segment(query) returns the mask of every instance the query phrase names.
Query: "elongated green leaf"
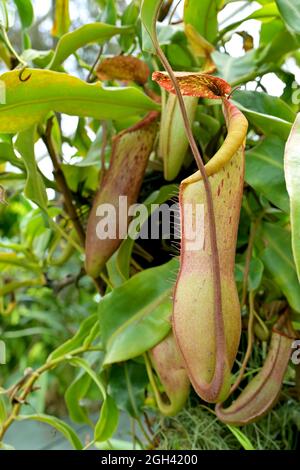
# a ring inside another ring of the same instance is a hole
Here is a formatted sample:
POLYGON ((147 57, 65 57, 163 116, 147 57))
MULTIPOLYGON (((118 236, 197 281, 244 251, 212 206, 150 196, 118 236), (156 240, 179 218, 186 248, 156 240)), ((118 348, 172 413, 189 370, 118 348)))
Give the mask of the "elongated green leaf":
POLYGON ((86 360, 85 360, 81 358, 75 357, 70 359, 69 360, 69 364, 74 365, 72 366, 78 367, 86 371, 86 372, 91 378, 97 386, 98 387, 101 394, 101 399, 102 397, 104 401, 105 400, 107 396, 106 391, 104 385, 101 381, 96 373, 91 367, 86 360))
POLYGON ((242 19, 232 23, 223 29, 220 33, 222 36, 227 32, 238 27, 238 26, 244 22, 249 20, 254 19, 262 21, 270 21, 270 20, 279 16, 279 12, 275 2, 270 2, 260 8, 249 15, 242 19))
POLYGON ((69 363, 75 367, 79 367, 85 371, 98 387, 101 394, 101 397, 103 400, 99 418, 96 424, 94 434, 94 440, 100 442, 105 441, 111 437, 116 429, 118 424, 119 417, 119 413, 117 407, 113 398, 107 395, 104 384, 101 381, 97 374, 93 370, 86 360, 77 357, 69 360, 69 363))
POLYGON ((258 192, 258 193, 263 195, 276 206, 288 213, 289 211, 289 201, 284 179, 283 157, 284 155, 284 141, 274 135, 267 137, 255 147, 247 152, 246 153, 246 172, 245 176, 246 182, 258 192))
POLYGON ((14 2, 17 7, 21 22, 23 28, 28 28, 32 25, 34 18, 34 12, 31 0, 14 0, 14 2))
POLYGON ((110 439, 109 441, 101 442, 101 443, 96 442, 95 445, 97 449, 102 450, 142 450, 142 448, 140 444, 118 439, 110 439))
POLYGON ((150 37, 153 37, 155 33, 156 23, 156 18, 161 5, 163 0, 143 0, 142 6, 141 9, 141 18, 144 25, 150 37))
POLYGON ((221 5, 222 1, 218 0, 185 0, 184 9, 184 22, 187 24, 191 24, 198 32, 202 36, 210 42, 214 41, 217 35, 218 27, 217 15, 219 6, 221 5))
POLYGON ((34 126, 19 134, 16 144, 16 148, 20 153, 24 161, 27 173, 27 178, 24 192, 26 197, 27 197, 34 202, 41 208, 45 210, 47 209, 47 195, 45 186, 41 175, 38 170, 35 158, 34 147, 35 128, 34 126))
POLYGON ((276 0, 277 5, 280 13, 288 28, 293 32, 300 34, 300 0, 276 0))
POLYGON ((112 397, 107 396, 102 406, 100 416, 98 421, 96 424, 94 434, 94 440, 98 442, 106 441, 112 437, 114 433, 117 428, 119 419, 119 414, 118 409, 112 397))
POLYGON ((83 447, 81 442, 74 430, 65 422, 55 417, 44 414, 34 414, 30 415, 22 415, 17 418, 20 421, 30 420, 42 422, 47 424, 53 427, 59 432, 65 436, 65 437, 72 445, 76 450, 81 450, 83 447))
POLYGON ((133 27, 129 26, 117 27, 113 25, 98 22, 96 23, 87 24, 77 29, 62 36, 58 44, 53 58, 49 66, 50 69, 55 70, 71 55, 81 48, 91 43, 96 42, 101 45, 113 36, 119 34, 129 34, 133 32, 133 27))
POLYGON ((6 104, 0 105, 0 133, 16 133, 27 129, 41 120, 51 111, 84 117, 88 116, 98 119, 115 119, 146 112, 153 109, 159 109, 158 105, 136 88, 104 88, 99 83, 90 85, 77 78, 61 73, 47 70, 29 69, 25 73, 31 73, 30 79, 24 83, 19 80, 19 71, 14 71, 3 74, 0 78, 6 88, 6 104))
POLYGON ((298 114, 294 124, 285 149, 284 166, 286 184, 290 199, 291 229, 292 227, 292 246, 294 258, 298 275, 299 283, 300 281, 300 114, 298 114))
POLYGON ((82 369, 77 376, 67 389, 65 395, 65 400, 68 410, 70 417, 74 422, 79 423, 85 423, 90 424, 90 419, 89 421, 88 415, 84 407, 80 404, 80 400, 84 397, 88 390, 90 386, 91 382, 91 377, 82 369))
POLYGON ((291 306, 295 311, 300 312, 300 289, 292 253, 291 244, 291 234, 286 230, 273 224, 265 223, 263 224, 262 235, 264 242, 265 240, 266 247, 261 256, 260 256, 265 265, 266 269, 270 272, 275 282, 281 290, 291 306))
MULTIPOLYGON (((0 424, 4 422, 7 416, 7 413, 5 399, 1 394, 0 397, 0 424)), ((2 352, 2 347, 0 344, 1 352, 2 352)), ((2 358, 3 358, 3 354, 2 353, 2 358)), ((3 363, 1 362, 0 362, 1 365, 3 363)))
POLYGON ((36 263, 28 261, 29 260, 25 257, 21 256, 17 256, 16 253, 6 253, 2 252, 4 253, 0 253, 0 267, 1 269, 3 264, 6 268, 12 266, 16 266, 16 267, 39 273, 41 272, 41 268, 36 263))
POLYGON ((70 339, 61 345, 48 356, 48 362, 61 357, 82 346, 84 342, 95 325, 98 321, 98 318, 96 314, 94 314, 85 319, 82 323, 77 333, 70 339))
POLYGON ((231 425, 227 425, 228 428, 236 438, 238 441, 242 446, 244 450, 255 450, 255 449, 252 444, 248 437, 238 428, 235 426, 231 425))
POLYGON ((176 272, 178 268, 178 260, 174 259, 164 265, 141 272, 103 298, 99 305, 99 311, 100 325, 106 350, 104 364, 109 364, 126 360, 138 356, 162 340, 170 330, 169 320, 172 309, 170 297, 172 289, 172 283, 175 279, 176 272))

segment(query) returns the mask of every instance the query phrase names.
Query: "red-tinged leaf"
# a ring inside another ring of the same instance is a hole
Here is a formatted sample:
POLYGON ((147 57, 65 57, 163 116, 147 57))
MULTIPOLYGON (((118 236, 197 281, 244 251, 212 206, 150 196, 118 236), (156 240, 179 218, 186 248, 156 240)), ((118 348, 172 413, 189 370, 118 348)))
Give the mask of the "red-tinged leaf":
MULTIPOLYGON (((204 73, 175 72, 175 76, 179 84, 182 95, 213 99, 219 99, 231 93, 231 86, 223 79, 204 73)), ((166 72, 154 72, 152 76, 153 80, 168 91, 174 94, 175 91, 171 80, 166 72)))
POLYGON ((117 57, 107 58, 102 61, 97 69, 97 76, 102 80, 106 80, 115 79, 125 81, 133 81, 137 83, 142 85, 146 83, 148 79, 150 72, 148 67, 146 63, 135 57, 131 56, 115 56, 117 57))

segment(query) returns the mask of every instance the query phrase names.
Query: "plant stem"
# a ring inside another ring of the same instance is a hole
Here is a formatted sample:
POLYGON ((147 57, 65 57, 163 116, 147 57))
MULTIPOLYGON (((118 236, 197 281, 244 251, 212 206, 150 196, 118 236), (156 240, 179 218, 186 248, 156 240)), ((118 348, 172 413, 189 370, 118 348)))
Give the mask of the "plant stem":
MULTIPOLYGON (((50 118, 47 123, 46 131, 42 138, 50 156, 53 166, 55 175, 59 190, 60 190, 63 196, 67 212, 69 216, 73 223, 75 229, 78 235, 80 242, 83 247, 85 246, 85 233, 79 218, 77 214, 76 208, 73 202, 72 194, 69 188, 63 172, 61 168, 61 164, 58 156, 54 147, 52 140, 51 133, 53 125, 53 118, 50 118)), ((104 295, 105 291, 105 287, 101 278, 96 278, 98 279, 93 279, 95 285, 100 294, 104 295)))
POLYGON ((93 80, 94 71, 102 55, 103 51, 103 46, 101 46, 96 58, 96 59, 91 68, 89 72, 88 76, 86 80, 87 83, 91 83, 93 80))
POLYGON ((245 306, 247 294, 248 279, 249 277, 250 265, 252 257, 253 249, 255 238, 259 225, 264 214, 264 212, 255 222, 251 224, 250 234, 247 248, 246 253, 245 267, 244 271, 243 282, 243 287, 242 294, 241 307, 245 306))
POLYGON ((24 66, 26 66, 27 65, 25 61, 21 58, 12 45, 8 36, 6 29, 2 26, 1 29, 1 33, 3 37, 3 40, 9 51, 15 58, 18 62, 24 66))
POLYGON ((84 247, 85 241, 85 233, 81 224, 79 220, 75 206, 73 203, 73 199, 72 194, 67 184, 63 171, 62 172, 60 161, 53 144, 51 135, 53 124, 53 118, 50 118, 47 123, 46 131, 44 136, 42 137, 50 156, 53 165, 55 177, 58 185, 59 189, 63 195, 64 200, 67 212, 71 219, 80 241, 84 247))
POLYGON ((253 344, 253 326, 255 313, 254 302, 254 291, 249 292, 249 308, 248 331, 248 341, 246 353, 237 378, 235 382, 231 388, 230 393, 232 393, 237 389, 241 382, 243 378, 249 359, 251 355, 253 344))
MULTIPOLYGON (((15 420, 16 420, 22 406, 24 404, 27 397, 31 392, 35 383, 42 374, 47 371, 52 369, 60 364, 66 360, 66 356, 61 357, 45 363, 45 364, 29 375, 27 380, 21 386, 22 392, 18 398, 18 402, 14 404, 12 410, 10 414, 7 418, 2 424, 0 428, 0 442, 2 441, 5 434, 8 429, 15 420)), ((85 352, 89 350, 89 348, 82 347, 76 349, 72 351, 67 354, 68 357, 77 355, 85 352)))

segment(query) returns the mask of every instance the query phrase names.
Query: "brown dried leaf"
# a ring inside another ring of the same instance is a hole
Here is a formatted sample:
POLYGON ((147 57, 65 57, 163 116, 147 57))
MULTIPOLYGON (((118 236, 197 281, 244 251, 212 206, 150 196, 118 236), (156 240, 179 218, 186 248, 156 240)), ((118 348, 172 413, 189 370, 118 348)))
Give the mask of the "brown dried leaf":
POLYGON ((108 80, 113 79, 125 81, 133 81, 141 85, 143 85, 147 82, 150 72, 148 67, 146 63, 135 57, 131 56, 124 56, 120 55, 115 57, 109 58, 104 59, 100 64, 97 69, 97 75, 100 80, 108 80))

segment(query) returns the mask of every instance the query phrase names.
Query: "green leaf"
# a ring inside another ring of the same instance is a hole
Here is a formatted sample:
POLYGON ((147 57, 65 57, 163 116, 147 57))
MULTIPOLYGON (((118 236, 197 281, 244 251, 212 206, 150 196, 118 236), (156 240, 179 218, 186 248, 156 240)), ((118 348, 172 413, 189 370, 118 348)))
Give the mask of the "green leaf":
POLYGON ((34 202, 42 209, 47 210, 47 195, 45 186, 42 177, 38 170, 35 158, 34 146, 35 130, 35 125, 27 130, 19 134, 15 146, 20 153, 24 161, 27 173, 27 178, 24 192, 26 197, 34 202))
POLYGON ((248 290, 250 291, 258 289, 262 281, 263 272, 264 270, 264 266, 262 262, 259 258, 252 258, 250 264, 249 276, 248 281, 248 290))
POLYGON ((102 299, 99 305, 100 326, 106 351, 104 365, 127 360, 140 355, 163 339, 170 330, 169 319, 171 315, 172 307, 170 297, 172 289, 172 281, 175 281, 175 274, 178 268, 178 260, 174 259, 159 267, 148 269, 136 275, 102 299))
POLYGON ((284 101, 277 97, 271 96, 261 92, 249 91, 236 91, 234 95, 234 101, 238 108, 242 110, 252 125, 262 132, 266 135, 277 135, 286 141, 295 118, 295 113, 284 101))
POLYGON ((130 26, 118 27, 103 23, 98 22, 96 23, 87 24, 77 29, 62 36, 58 43, 54 56, 49 66, 50 69, 57 70, 62 63, 71 55, 81 48, 95 42, 101 45, 115 35, 120 34, 129 34, 133 32, 133 28, 130 26))
POLYGON ((68 410, 70 417, 74 422, 79 423, 83 423, 90 424, 90 420, 86 411, 84 407, 80 404, 80 400, 85 396, 90 386, 91 382, 91 378, 84 370, 80 370, 80 371, 74 380, 67 389, 65 395, 65 400, 68 410))
POLYGON ((94 440, 98 442, 106 441, 112 437, 117 428, 119 419, 119 412, 115 402, 111 396, 107 396, 102 406, 100 416, 98 421, 96 424, 94 432, 94 440))
POLYGON ((291 237, 290 232, 273 224, 268 223, 264 223, 262 227, 262 236, 266 246, 266 248, 260 256, 266 268, 272 276, 275 282, 280 288, 290 305, 295 311, 300 312, 300 293, 299 284, 293 258, 291 244, 291 237))
POLYGON ((294 259, 296 266, 299 281, 300 283, 300 114, 298 114, 294 124, 292 130, 285 148, 284 164, 286 185, 290 200, 291 227, 292 233, 292 246, 294 259))
POLYGON ((233 23, 232 23, 220 31, 220 35, 222 36, 233 29, 237 28, 240 25, 244 22, 253 19, 259 20, 263 22, 264 21, 268 22, 272 19, 274 19, 279 16, 278 8, 277 7, 275 2, 270 2, 269 4, 265 5, 244 18, 233 23))
POLYGON ((132 417, 136 417, 137 411, 141 413, 145 402, 145 390, 149 382, 149 381, 145 366, 143 364, 139 364, 131 360, 129 363, 121 364, 113 364, 110 370, 109 383, 109 388, 110 394, 116 401, 118 408, 129 413, 132 417), (130 386, 134 401, 135 409, 133 409, 132 402, 128 390, 128 386, 130 386))
POLYGON ((46 68, 50 62, 53 57, 54 53, 52 50, 50 50, 42 51, 33 49, 29 48, 31 49, 26 49, 22 54, 22 59, 28 64, 33 64, 37 66, 39 68, 46 68))
POLYGON ((34 19, 34 12, 31 0, 14 0, 14 2, 18 10, 19 15, 23 29, 29 28, 32 24, 34 19))
MULTIPOLYGON (((121 22, 122 26, 131 25, 135 25, 138 19, 140 7, 139 6, 139 0, 132 0, 130 4, 126 7, 123 14, 121 18, 121 22)), ((134 33, 129 35, 121 35, 120 40, 120 45, 123 51, 127 52, 135 41, 135 37, 134 33)))
POLYGON ((21 159, 17 157, 14 151, 13 146, 11 143, 7 142, 0 142, 0 162, 8 162, 12 165, 24 171, 24 164, 21 159))
POLYGON ((84 370, 94 382, 97 386, 101 394, 103 401, 101 408, 100 415, 95 427, 94 434, 94 440, 99 442, 108 440, 112 436, 116 429, 118 424, 119 415, 117 407, 114 400, 108 395, 107 395, 104 384, 102 383, 97 374, 93 370, 86 360, 76 357, 69 359, 69 364, 80 368, 84 370))
POLYGON ((91 315, 82 322, 79 329, 75 335, 57 348, 49 356, 47 362, 57 359, 66 355, 72 351, 77 349, 81 347, 88 336, 98 322, 98 318, 96 314, 91 315))
POLYGON ((30 79, 24 83, 19 80, 19 71, 7 72, 0 77, 6 88, 6 103, 0 106, 0 133, 14 133, 25 130, 42 120, 51 111, 84 117, 88 116, 98 119, 115 119, 146 112, 155 109, 159 109, 158 105, 137 88, 103 88, 100 83, 90 85, 77 78, 62 73, 46 70, 28 69, 26 73, 31 73, 30 79))
POLYGON ((44 414, 33 414, 31 415, 21 415, 16 419, 19 421, 31 420, 45 423, 53 427, 59 432, 65 436, 65 437, 72 445, 76 450, 82 450, 83 447, 81 442, 77 435, 74 431, 68 424, 61 420, 55 417, 44 414))
POLYGON ((246 168, 245 179, 248 184, 255 189, 258 193, 263 195, 276 206, 288 213, 289 211, 289 201, 284 178, 283 158, 284 152, 284 142, 276 136, 268 136, 254 148, 246 152, 246 168))
POLYGON ((252 50, 243 55, 242 57, 233 57, 227 54, 216 51, 212 52, 212 58, 216 65, 218 70, 219 75, 225 80, 231 84, 236 85, 243 81, 244 77, 255 71, 255 59, 256 51, 252 50))
POLYGON ((83 359, 78 357, 74 357, 69 359, 69 364, 82 369, 88 374, 97 386, 101 394, 102 399, 104 400, 108 397, 107 396, 104 384, 101 381, 98 376, 93 370, 86 360, 83 359))
POLYGON ((117 10, 115 2, 115 0, 106 0, 106 5, 104 10, 101 16, 101 21, 108 24, 115 25, 117 20, 117 10))
MULTIPOLYGON (((280 65, 284 60, 286 55, 292 51, 299 49, 299 38, 294 34, 292 34, 284 28, 277 32, 278 33, 271 37, 270 41, 270 34, 269 34, 267 46, 262 48, 258 52, 256 60, 257 66, 262 67, 268 63, 275 64, 279 63, 280 65)), ((276 69, 273 64, 271 68, 276 69)))
POLYGON ((216 38, 218 30, 218 25, 217 16, 218 10, 222 3, 222 1, 218 0, 185 0, 184 9, 184 20, 185 24, 191 24, 197 31, 203 37, 210 42, 214 42, 216 38))
POLYGON ((143 0, 141 8, 141 19, 147 31, 151 38, 156 34, 156 19, 161 5, 163 0, 143 0))
POLYGON ((248 437, 238 428, 235 426, 231 425, 227 425, 228 428, 236 438, 238 441, 242 446, 244 450, 255 450, 255 449, 252 444, 248 437))
MULTIPOLYGON (((7 411, 6 406, 5 399, 0 393, 0 424, 4 422, 6 419, 7 415, 7 411)), ((0 392, 1 394, 1 390, 0 388, 0 392)))
POLYGON ((96 442, 95 445, 97 449, 102 450, 142 450, 142 448, 140 444, 127 441, 119 439, 111 439, 108 441, 100 443, 96 442))
POLYGON ((283 19, 290 31, 300 34, 300 0, 276 0, 277 5, 280 13, 283 19))

